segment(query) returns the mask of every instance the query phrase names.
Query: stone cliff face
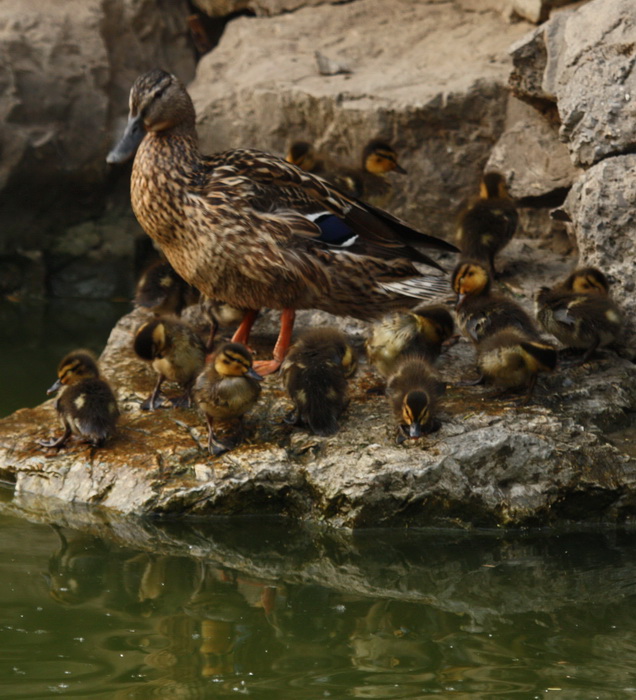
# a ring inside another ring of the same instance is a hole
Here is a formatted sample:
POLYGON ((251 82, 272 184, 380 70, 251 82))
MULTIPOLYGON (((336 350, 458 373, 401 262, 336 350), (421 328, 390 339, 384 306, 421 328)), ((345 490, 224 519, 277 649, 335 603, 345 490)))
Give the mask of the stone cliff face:
MULTIPOLYGON (((629 0, 597 0, 560 10, 535 30, 524 22, 510 23, 506 10, 543 19, 551 3, 514 2, 398 3, 364 0, 335 5, 316 3, 276 16, 275 3, 200 3, 207 13, 250 12, 229 22, 217 47, 202 57, 190 87, 197 108, 204 151, 245 145, 282 153, 291 139, 303 138, 351 163, 369 138, 379 135, 393 143, 409 175, 392 177, 393 196, 387 207, 430 233, 453 236, 455 214, 475 190, 484 165, 504 171, 521 206, 523 228, 501 258, 506 284, 529 309, 535 289, 559 278, 577 262, 598 265, 608 273, 615 297, 633 319, 633 274, 636 198, 632 133, 636 23, 629 0), (351 72, 321 76, 315 60, 316 50, 351 72)), ((352 402, 340 435, 320 440, 280 423, 287 404, 275 377, 267 380, 263 399, 249 419, 250 439, 245 446, 214 461, 205 452, 205 425, 195 410, 142 413, 137 408, 154 381, 150 372, 131 354, 131 333, 144 314, 135 311, 115 328, 102 359, 103 372, 113 383, 124 411, 119 434, 106 449, 91 452, 78 445, 53 456, 34 444, 56 428, 52 402, 15 414, 1 422, 0 472, 20 493, 33 492, 134 513, 280 513, 352 527, 387 524, 529 525, 575 521, 630 522, 634 519, 636 466, 632 437, 636 387, 631 319, 620 354, 610 351, 584 367, 563 369, 541 380, 535 403, 525 408, 488 397, 481 388, 452 387, 441 409, 442 430, 416 443, 396 447, 386 399, 366 393, 374 377, 365 366, 352 388, 352 402)), ((148 51, 134 62, 112 36, 128 5, 111 15, 103 51, 119 69, 101 81, 98 119, 105 136, 82 161, 90 168, 103 156, 126 114, 125 93, 135 74, 154 61, 172 68, 187 80, 193 59, 148 41, 172 25, 168 19, 146 31, 135 21, 125 25, 148 51)), ((97 248, 81 240, 106 241, 118 225, 131 240, 137 224, 118 220, 69 231, 54 245, 71 259, 97 248)), ((450 383, 469 375, 473 366, 472 348, 461 342, 444 355, 439 369, 450 383)), ((326 317, 301 314, 300 325, 323 322, 326 317)), ((263 324, 261 342, 271 342, 271 328, 263 324)))

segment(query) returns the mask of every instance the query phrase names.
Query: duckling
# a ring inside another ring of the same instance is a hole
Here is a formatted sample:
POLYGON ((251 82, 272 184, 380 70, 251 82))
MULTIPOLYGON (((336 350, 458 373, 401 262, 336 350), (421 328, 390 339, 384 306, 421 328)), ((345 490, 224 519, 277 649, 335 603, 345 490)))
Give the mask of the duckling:
POLYGON ((291 348, 281 368, 283 383, 295 406, 286 420, 293 424, 304 424, 314 435, 325 436, 333 435, 339 430, 338 419, 348 404, 347 393, 347 379, 354 375, 357 368, 357 357, 354 349, 341 331, 333 327, 324 327, 309 330, 303 333, 291 348))
POLYGON ((218 456, 229 450, 233 446, 220 442, 215 435, 214 420, 224 421, 239 418, 242 432, 242 417, 257 403, 261 390, 260 382, 263 378, 252 367, 252 357, 246 347, 238 343, 230 342, 221 346, 216 352, 195 381, 193 393, 196 404, 205 413, 208 426, 208 449, 211 455, 218 456))
POLYGON ((186 390, 182 396, 171 399, 173 406, 190 407, 192 386, 195 379, 205 364, 205 346, 196 333, 185 323, 176 319, 159 318, 141 324, 136 330, 133 343, 134 351, 139 357, 151 363, 158 375, 156 384, 151 394, 141 405, 141 410, 155 410, 161 402, 160 388, 165 380, 176 382, 186 390))
MULTIPOLYGON (((210 324, 210 329, 206 345, 206 352, 212 352, 217 332, 220 327, 227 327, 238 326, 249 311, 245 309, 239 309, 234 307, 229 304, 201 295, 199 302, 200 309, 210 324)), ((249 331, 243 342, 246 343, 248 339, 249 331)), ((256 319, 257 313, 254 313, 254 320, 256 319)))
POLYGON ((530 337, 518 328, 511 327, 499 330, 480 341, 477 347, 478 357, 477 363, 483 379, 493 384, 502 392, 512 389, 527 387, 527 393, 523 403, 527 403, 531 398, 539 373, 552 371, 556 368, 557 354, 555 347, 530 337))
POLYGON ((387 397, 398 423, 397 443, 401 444, 408 438, 419 438, 424 434, 436 431, 440 427, 440 423, 436 416, 437 405, 439 397, 445 390, 443 383, 438 380, 429 362, 422 357, 405 357, 398 365, 395 371, 389 378, 387 385, 387 397))
POLYGON ((609 296, 609 284, 604 274, 596 268, 586 267, 574 271, 566 280, 550 289, 546 287, 541 288, 536 297, 537 317, 542 327, 557 338, 566 348, 576 348, 585 350, 579 364, 586 363, 597 349, 608 345, 615 341, 621 332, 623 321, 621 310, 609 296))
POLYGON ((457 231, 457 243, 463 257, 487 262, 491 275, 495 274, 494 258, 496 254, 510 242, 516 230, 519 218, 517 210, 508 193, 504 177, 497 171, 484 174, 481 184, 479 199, 465 210, 460 216, 457 231))
POLYGON ((197 302, 199 298, 199 292, 181 278, 167 261, 156 261, 147 268, 140 277, 136 286, 135 299, 135 306, 149 308, 157 316, 172 314, 179 316, 185 307, 190 306, 197 302))
POLYGON ((369 336, 364 343, 369 361, 384 378, 389 377, 394 371, 398 362, 406 355, 418 355, 433 363, 439 356, 443 342, 449 339, 454 331, 454 321, 448 309, 442 305, 427 305, 417 307, 410 312, 395 312, 386 316, 371 326, 369 336))
POLYGON ((319 174, 323 174, 324 170, 324 159, 322 155, 317 152, 314 146, 310 142, 304 141, 295 141, 290 144, 285 158, 287 162, 291 163, 308 172, 319 174))
POLYGON ((62 393, 57 397, 55 406, 64 430, 63 435, 56 439, 38 441, 44 447, 62 448, 73 434, 96 447, 101 447, 114 432, 119 413, 116 400, 112 390, 106 381, 101 378, 95 357, 89 350, 75 350, 65 356, 61 361, 57 370, 58 380, 48 389, 47 395, 63 389, 62 393))
POLYGON ((463 260, 456 266, 451 278, 453 288, 457 296, 456 315, 458 323, 464 335, 475 344, 498 331, 508 327, 517 328, 533 340, 539 340, 539 334, 532 319, 518 303, 504 296, 491 293, 491 276, 486 266, 479 261, 463 260))

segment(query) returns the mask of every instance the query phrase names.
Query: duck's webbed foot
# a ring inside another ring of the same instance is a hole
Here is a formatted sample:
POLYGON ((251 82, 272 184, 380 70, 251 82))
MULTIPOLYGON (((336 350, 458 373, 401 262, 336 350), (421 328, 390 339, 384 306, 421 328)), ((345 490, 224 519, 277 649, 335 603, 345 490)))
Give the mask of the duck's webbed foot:
POLYGON ((187 392, 182 395, 169 399, 172 406, 178 408, 192 408, 192 401, 191 397, 190 392, 187 392))
POLYGON ((56 439, 52 438, 48 440, 38 440, 38 444, 44 447, 48 448, 52 448, 59 449, 64 446, 70 437, 72 432, 70 428, 66 428, 66 429, 62 436, 56 439))

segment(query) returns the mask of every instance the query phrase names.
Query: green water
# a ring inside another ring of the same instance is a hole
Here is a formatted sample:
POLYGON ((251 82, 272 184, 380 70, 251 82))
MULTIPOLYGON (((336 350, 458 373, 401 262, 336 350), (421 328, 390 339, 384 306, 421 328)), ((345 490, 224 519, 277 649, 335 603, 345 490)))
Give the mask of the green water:
POLYGON ((261 699, 346 698, 632 698, 636 692, 636 533, 473 533, 383 530, 348 533, 317 530, 274 520, 234 519, 184 524, 136 521, 88 511, 75 513, 61 504, 44 516, 43 505, 22 502, 19 519, 7 493, 0 517, 0 659, 0 698, 219 698, 245 696, 261 699), (53 519, 54 525, 30 521, 53 519), (81 532, 68 523, 82 523, 81 532))

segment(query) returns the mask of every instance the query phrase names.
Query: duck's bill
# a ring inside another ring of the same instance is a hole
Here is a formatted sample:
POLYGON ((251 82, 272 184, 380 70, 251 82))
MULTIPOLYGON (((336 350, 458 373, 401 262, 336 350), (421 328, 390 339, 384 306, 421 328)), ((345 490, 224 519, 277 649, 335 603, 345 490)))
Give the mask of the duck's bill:
POLYGON ((110 151, 106 159, 107 163, 112 164, 119 164, 124 163, 134 156, 135 153, 146 133, 140 115, 129 118, 125 131, 122 137, 115 147, 110 151))
POLYGON ((47 395, 49 395, 58 391, 62 386, 61 380, 59 379, 46 391, 47 395))
POLYGON ((259 381, 263 381, 264 377, 258 373, 252 368, 250 368, 246 374, 250 377, 259 381))

